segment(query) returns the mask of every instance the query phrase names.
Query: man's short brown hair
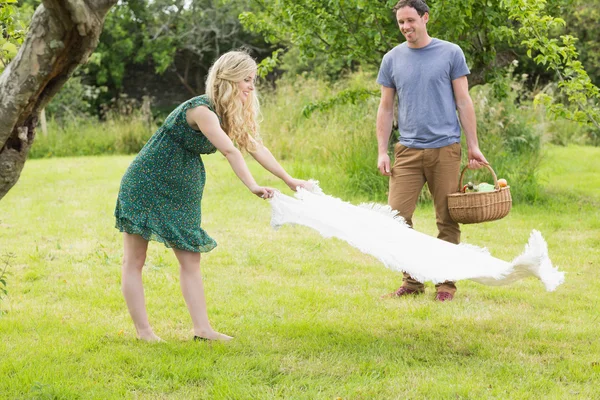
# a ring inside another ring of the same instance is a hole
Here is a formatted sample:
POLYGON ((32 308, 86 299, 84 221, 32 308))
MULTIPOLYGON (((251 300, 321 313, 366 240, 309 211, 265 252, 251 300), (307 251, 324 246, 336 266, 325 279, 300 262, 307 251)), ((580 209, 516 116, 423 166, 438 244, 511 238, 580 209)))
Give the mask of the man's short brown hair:
POLYGON ((400 9, 405 7, 409 7, 414 8, 421 17, 426 13, 429 13, 429 8, 426 3, 422 0, 401 0, 393 7, 393 12, 396 13, 400 9))

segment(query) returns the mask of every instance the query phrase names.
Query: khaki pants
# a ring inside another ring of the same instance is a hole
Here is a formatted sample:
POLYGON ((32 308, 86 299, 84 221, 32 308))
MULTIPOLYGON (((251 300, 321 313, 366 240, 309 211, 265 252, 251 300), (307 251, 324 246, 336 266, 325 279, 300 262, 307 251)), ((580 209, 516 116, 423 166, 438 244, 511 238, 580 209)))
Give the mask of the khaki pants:
MULTIPOLYGON (((457 143, 437 149, 419 149, 409 148, 397 142, 394 148, 395 157, 390 182, 388 204, 405 219, 412 228, 412 217, 421 191, 426 181, 433 199, 436 215, 436 221, 439 233, 437 238, 456 244, 460 243, 460 226, 450 218, 447 201, 447 195, 456 191, 458 186, 461 158, 461 144, 457 143)), ((417 281, 405 273, 402 286, 421 291, 424 289, 423 283, 417 281)), ((454 294, 456 290, 454 282, 447 281, 441 284, 436 285, 437 291, 447 292, 454 294)))

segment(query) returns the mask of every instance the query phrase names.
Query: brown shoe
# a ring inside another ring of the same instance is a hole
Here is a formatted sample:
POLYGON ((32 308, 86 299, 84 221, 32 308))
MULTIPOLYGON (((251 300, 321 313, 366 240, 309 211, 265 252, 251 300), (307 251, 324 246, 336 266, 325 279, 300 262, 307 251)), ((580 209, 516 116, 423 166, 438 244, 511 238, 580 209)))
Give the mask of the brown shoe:
POLYGON ((447 292, 438 292, 436 295, 435 300, 438 301, 443 302, 448 301, 452 301, 454 296, 451 293, 447 292))
POLYGON ((425 291, 416 289, 412 289, 402 286, 397 290, 391 293, 382 296, 382 298, 399 297, 422 294, 425 291))

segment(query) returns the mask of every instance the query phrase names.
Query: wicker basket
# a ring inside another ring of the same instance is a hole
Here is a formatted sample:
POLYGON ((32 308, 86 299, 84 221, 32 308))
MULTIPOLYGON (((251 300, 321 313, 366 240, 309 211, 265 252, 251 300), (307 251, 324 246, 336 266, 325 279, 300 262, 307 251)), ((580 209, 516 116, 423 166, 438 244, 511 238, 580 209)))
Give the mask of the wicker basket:
POLYGON ((478 223, 496 220, 503 218, 509 213, 512 204, 512 200, 509 186, 500 188, 498 182, 497 177, 491 166, 486 165, 493 176, 495 190, 491 192, 482 192, 462 193, 461 190, 463 186, 463 177, 467 167, 463 168, 459 181, 458 193, 448 194, 448 206, 451 218, 456 222, 464 224, 478 223))

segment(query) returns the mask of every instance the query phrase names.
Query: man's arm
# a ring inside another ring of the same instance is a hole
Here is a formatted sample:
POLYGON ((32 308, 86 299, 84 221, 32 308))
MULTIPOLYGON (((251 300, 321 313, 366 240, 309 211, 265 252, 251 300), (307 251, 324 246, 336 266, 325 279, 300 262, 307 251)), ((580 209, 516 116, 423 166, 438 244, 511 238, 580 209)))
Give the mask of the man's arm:
POLYGON ((480 150, 478 143, 476 118, 473 103, 468 90, 468 81, 466 75, 452 81, 452 85, 459 116, 460 123, 465 134, 467 146, 469 168, 474 169, 480 168, 488 163, 486 159, 480 150))
POLYGON ((376 127, 378 146, 378 164, 377 166, 382 175, 391 176, 390 158, 388 152, 389 139, 391 134, 393 121, 393 108, 396 89, 392 88, 381 86, 381 97, 377 115, 376 127))

